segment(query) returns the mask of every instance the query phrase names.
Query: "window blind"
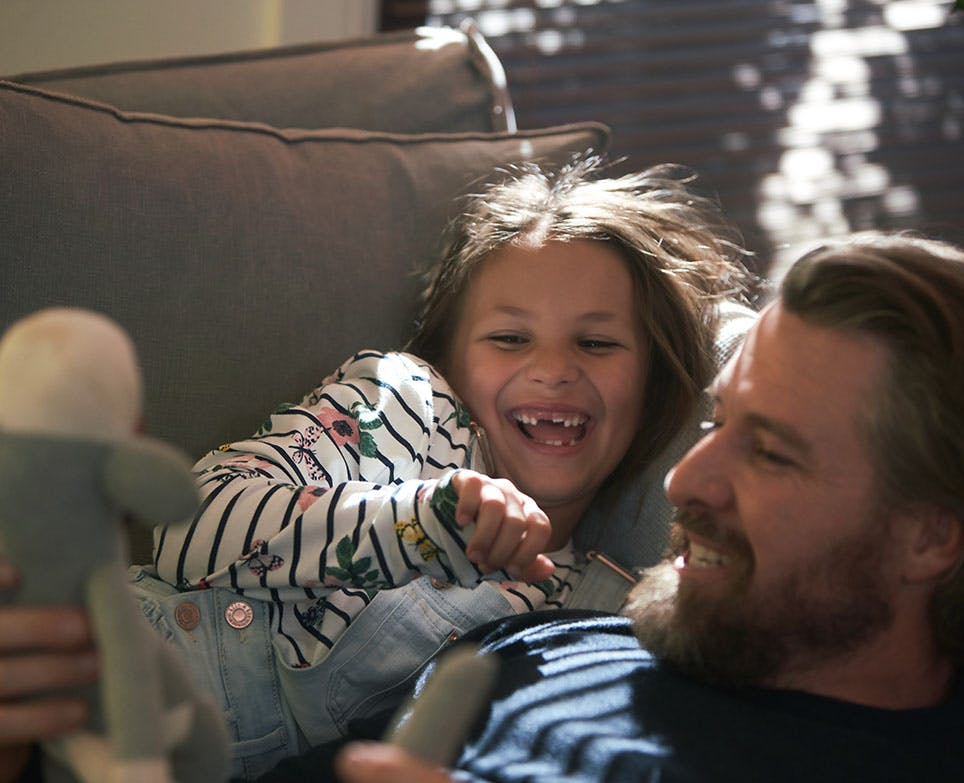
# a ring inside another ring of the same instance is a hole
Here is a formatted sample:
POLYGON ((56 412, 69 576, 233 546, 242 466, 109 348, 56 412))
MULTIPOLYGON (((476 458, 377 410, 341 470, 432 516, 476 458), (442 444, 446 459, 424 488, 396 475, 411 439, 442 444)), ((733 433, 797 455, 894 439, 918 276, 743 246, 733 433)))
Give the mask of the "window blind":
POLYGON ((740 226, 762 272, 778 273, 782 262, 816 239, 862 229, 915 229, 964 244, 964 14, 949 0, 434 0, 401 2, 383 1, 383 22, 408 27, 421 23, 458 25, 466 16, 474 18, 505 67, 520 129, 584 120, 603 121, 613 129, 612 157, 624 158, 616 173, 669 161, 694 168, 703 187, 717 193, 728 215, 740 226))

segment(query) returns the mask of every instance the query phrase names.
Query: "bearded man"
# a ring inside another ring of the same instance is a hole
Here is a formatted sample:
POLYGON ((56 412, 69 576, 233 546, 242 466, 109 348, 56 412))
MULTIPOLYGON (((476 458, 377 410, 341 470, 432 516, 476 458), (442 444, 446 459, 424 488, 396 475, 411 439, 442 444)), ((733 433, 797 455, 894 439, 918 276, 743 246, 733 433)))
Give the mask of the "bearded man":
POLYGON ((385 745, 352 745, 337 760, 340 779, 349 783, 464 781, 854 781, 964 781, 964 572, 964 251, 941 242, 900 236, 864 235, 808 253, 788 272, 773 302, 711 388, 715 407, 705 435, 667 476, 666 493, 679 510, 671 559, 643 576, 619 617, 585 612, 552 612, 518 617, 477 630, 475 641, 501 661, 501 673, 480 728, 467 741, 450 774, 385 745))

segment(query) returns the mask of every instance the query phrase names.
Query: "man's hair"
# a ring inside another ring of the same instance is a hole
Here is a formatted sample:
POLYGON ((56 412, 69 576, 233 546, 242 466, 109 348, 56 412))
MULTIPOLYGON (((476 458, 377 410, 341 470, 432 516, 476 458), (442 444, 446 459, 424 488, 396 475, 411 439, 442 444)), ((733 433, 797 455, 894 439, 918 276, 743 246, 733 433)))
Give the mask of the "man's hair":
MULTIPOLYGON (((885 344, 890 354, 883 382, 870 401, 860 427, 875 464, 879 502, 896 509, 937 508, 951 512, 964 526, 964 251, 947 243, 906 235, 858 234, 845 242, 825 245, 806 254, 788 271, 779 291, 784 308, 812 324, 869 335, 885 344)), ((964 662, 964 571, 960 563, 936 592, 932 609, 935 628, 942 645, 958 663, 964 662)))
POLYGON ((462 309, 465 292, 476 268, 495 252, 511 244, 540 245, 547 242, 583 239, 605 242, 618 251, 632 274, 641 328, 649 343, 650 359, 641 428, 617 474, 644 464, 662 449, 688 418, 700 393, 716 371, 713 347, 717 304, 722 298, 744 298, 752 281, 740 258, 744 253, 739 232, 724 219, 716 201, 689 188, 695 175, 685 168, 665 165, 621 177, 602 177, 603 164, 598 157, 582 157, 553 172, 530 163, 507 169, 505 178, 473 197, 467 209, 452 226, 449 244, 424 293, 421 312, 409 349, 446 371, 453 333, 462 309))

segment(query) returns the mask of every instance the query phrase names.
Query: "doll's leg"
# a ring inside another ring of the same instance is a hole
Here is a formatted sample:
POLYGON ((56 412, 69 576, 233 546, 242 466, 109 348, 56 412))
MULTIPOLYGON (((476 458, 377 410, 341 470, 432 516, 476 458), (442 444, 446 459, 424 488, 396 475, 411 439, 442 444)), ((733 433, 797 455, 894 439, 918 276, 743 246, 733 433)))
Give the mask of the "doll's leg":
POLYGON ((151 783, 170 783, 172 779, 164 748, 163 711, 158 655, 160 641, 146 623, 129 592, 125 568, 116 563, 109 563, 94 571, 89 579, 87 601, 101 660, 101 691, 105 722, 115 760, 111 775, 112 782, 151 783))

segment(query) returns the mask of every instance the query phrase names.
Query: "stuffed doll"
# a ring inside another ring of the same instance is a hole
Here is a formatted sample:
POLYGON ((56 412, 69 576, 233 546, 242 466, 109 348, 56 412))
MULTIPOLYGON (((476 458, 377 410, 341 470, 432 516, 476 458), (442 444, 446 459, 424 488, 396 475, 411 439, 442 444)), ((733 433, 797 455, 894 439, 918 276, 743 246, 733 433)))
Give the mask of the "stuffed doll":
POLYGON ((171 650, 146 622, 128 585, 126 540, 122 522, 126 517, 149 525, 190 520, 198 500, 186 457, 163 443, 140 435, 142 382, 134 349, 126 333, 109 318, 85 310, 57 308, 40 311, 15 323, 0 340, 0 555, 15 565, 21 575, 20 589, 0 598, 28 605, 75 604, 87 607, 101 661, 99 684, 82 694, 91 701, 90 731, 55 741, 48 749, 80 779, 92 783, 218 783, 228 775, 227 734, 219 710, 201 694, 171 650))

